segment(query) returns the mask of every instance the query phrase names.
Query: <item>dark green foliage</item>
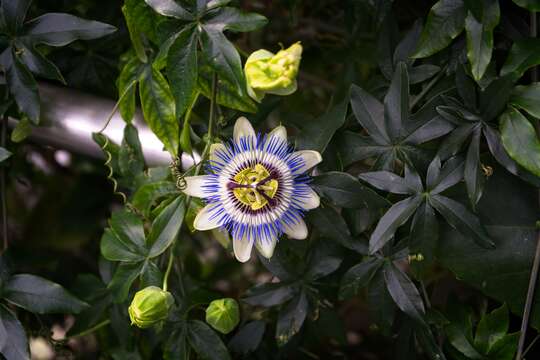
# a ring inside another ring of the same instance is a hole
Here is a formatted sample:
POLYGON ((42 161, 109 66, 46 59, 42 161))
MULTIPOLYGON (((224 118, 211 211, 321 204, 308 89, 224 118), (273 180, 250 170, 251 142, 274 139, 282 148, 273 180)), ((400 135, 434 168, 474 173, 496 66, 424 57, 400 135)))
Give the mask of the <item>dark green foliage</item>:
MULTIPOLYGON (((0 359, 29 359, 33 338, 45 339, 57 353, 108 359, 305 359, 309 358, 388 359, 514 359, 536 243, 540 173, 540 142, 537 129, 540 116, 540 85, 534 71, 540 63, 540 41, 532 31, 530 12, 540 10, 537 0, 348 1, 306 1, 243 2, 223 0, 128 0, 110 3, 4 0, 0 4, 0 114, 21 119, 0 146, 0 170, 6 170, 7 190, 0 190, 8 203, 9 250, 0 255, 0 359), (282 124, 297 150, 317 150, 323 157, 308 183, 320 197, 320 206, 304 213, 309 235, 302 242, 281 236, 271 259, 260 256, 246 265, 235 262, 228 230, 195 231, 193 223, 205 201, 184 195, 185 176, 203 175, 208 166, 180 166, 193 155, 208 155, 207 144, 229 140, 236 118, 245 115, 259 132, 282 124), (41 115, 39 84, 44 79, 110 96, 116 91, 119 112, 126 125, 118 144, 99 131, 92 136, 103 152, 105 164, 74 156, 71 164, 62 165, 52 150, 32 144, 41 115), (248 95, 243 65, 251 52, 263 48, 275 53, 299 40, 303 47, 297 91, 289 96, 268 95, 259 104, 248 95), (127 309, 136 292, 148 286, 166 287, 175 299, 166 321, 144 331, 130 325, 127 309), (141 110, 144 120, 172 159, 170 167, 150 167, 144 156, 146 138, 137 129, 136 114, 141 110), (63 327, 67 313, 76 319, 63 341, 49 336, 52 326, 63 327)), ((529 326, 540 330, 540 299, 535 298, 529 326)))

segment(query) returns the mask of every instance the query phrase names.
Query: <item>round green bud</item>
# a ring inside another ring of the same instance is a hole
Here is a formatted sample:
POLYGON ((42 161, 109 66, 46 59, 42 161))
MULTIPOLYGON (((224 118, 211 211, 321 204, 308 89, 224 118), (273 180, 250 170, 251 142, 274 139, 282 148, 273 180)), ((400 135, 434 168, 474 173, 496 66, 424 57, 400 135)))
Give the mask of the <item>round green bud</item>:
POLYGON ((140 328, 147 328, 167 319, 170 309, 174 302, 172 295, 158 287, 154 286, 150 286, 140 290, 136 293, 128 310, 130 318, 132 323, 140 328))
POLYGON ((240 320, 240 315, 238 303, 233 298, 224 298, 212 301, 206 310, 206 322, 214 328, 224 334, 231 332, 238 324, 240 320))

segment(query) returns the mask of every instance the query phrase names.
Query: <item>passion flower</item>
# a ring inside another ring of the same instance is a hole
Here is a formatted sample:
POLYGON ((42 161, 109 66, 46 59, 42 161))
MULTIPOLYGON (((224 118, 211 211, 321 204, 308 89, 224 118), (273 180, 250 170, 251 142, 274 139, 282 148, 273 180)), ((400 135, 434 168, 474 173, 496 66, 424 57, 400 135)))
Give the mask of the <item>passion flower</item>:
POLYGON ((263 49, 256 51, 249 56, 245 64, 244 68, 247 84, 248 94, 255 100, 259 102, 263 99, 266 93, 278 95, 289 95, 295 92, 297 88, 296 78, 301 60, 302 47, 299 42, 294 44, 287 49, 280 50, 276 55, 268 51, 263 49))
POLYGON ((309 177, 306 172, 323 160, 317 151, 304 150, 296 151, 288 144, 286 128, 279 126, 267 135, 256 134, 249 121, 242 117, 235 122, 233 139, 227 144, 212 144, 210 152, 210 158, 207 175, 187 177, 184 192, 188 195, 205 199, 206 205, 197 215, 194 221, 194 227, 198 230, 208 230, 220 227, 227 228, 233 239, 233 247, 236 258, 242 262, 248 261, 254 244, 261 254, 267 258, 271 257, 279 237, 283 234, 295 239, 305 239, 308 233, 303 217, 305 211, 319 207, 320 198, 309 185, 309 177))

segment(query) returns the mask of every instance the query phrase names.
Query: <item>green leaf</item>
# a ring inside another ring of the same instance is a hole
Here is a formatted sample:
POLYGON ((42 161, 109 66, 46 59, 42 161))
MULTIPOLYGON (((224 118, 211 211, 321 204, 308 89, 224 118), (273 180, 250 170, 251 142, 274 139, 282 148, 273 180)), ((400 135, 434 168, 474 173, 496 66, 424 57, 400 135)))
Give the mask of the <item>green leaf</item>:
POLYGON ((108 285, 108 288, 113 296, 116 303, 120 303, 126 300, 131 286, 135 280, 141 273, 144 267, 144 262, 121 262, 117 267, 113 277, 108 285))
POLYGON ((346 223, 339 213, 338 213, 333 209, 328 207, 320 208, 320 207, 311 211, 307 215, 307 219, 318 231, 321 236, 328 238, 349 249, 354 250, 360 253, 365 253, 366 251, 364 244, 352 238, 346 223))
POLYGON ((434 209, 427 203, 423 203, 419 208, 415 214, 412 221, 409 244, 409 252, 414 255, 422 255, 423 259, 412 263, 411 266, 422 274, 434 261, 439 235, 439 230, 438 221, 436 217, 434 209))
POLYGON ((525 168, 537 176, 540 176, 540 141, 532 124, 518 111, 510 107, 500 118, 501 124, 501 137, 504 147, 512 159, 525 168))
POLYGON ((123 176, 129 179, 133 179, 144 171, 145 167, 145 162, 137 130, 132 124, 126 124, 124 130, 124 135, 120 149, 118 161, 121 172, 123 176))
POLYGON ((389 202, 370 189, 364 186, 350 174, 339 172, 328 172, 321 175, 314 177, 311 185, 323 196, 329 199, 335 206, 346 208, 364 208, 372 210, 379 211, 383 208, 389 206, 389 202))
POLYGON ((60 285, 40 277, 28 274, 19 274, 11 277, 5 286, 3 292, 4 298, 8 301, 31 312, 40 314, 53 313, 78 313, 88 305, 81 301, 69 293, 60 285))
POLYGON ((16 33, 22 25, 26 16, 26 14, 31 3, 31 0, 18 0, 16 1, 2 1, 1 6, 1 11, 3 15, 3 21, 12 34, 16 33))
POLYGON ((335 138, 337 144, 340 157, 344 167, 348 166, 355 162, 363 160, 367 158, 380 156, 382 154, 388 151, 387 147, 379 145, 373 141, 371 137, 358 134, 348 131, 336 135, 335 138))
POLYGON ((473 122, 473 124, 467 122, 462 125, 458 127, 453 131, 446 137, 444 139, 440 145, 438 150, 437 155, 441 160, 445 160, 452 156, 456 155, 460 150, 462 146, 465 141, 474 130, 477 126, 473 122))
POLYGON ((540 11, 540 2, 537 1, 539 0, 513 0, 514 3, 522 7, 527 9, 532 12, 536 12, 540 11))
POLYGON ((227 360, 231 358, 225 346, 217 334, 207 325, 204 322, 196 320, 191 320, 188 324, 188 339, 190 344, 201 359, 208 360, 227 360))
POLYGON ((361 88, 353 84, 350 90, 350 99, 353 112, 358 122, 362 125, 377 144, 382 145, 390 145, 390 139, 387 133, 384 122, 384 106, 375 98, 361 88))
POLYGON ((347 110, 349 99, 345 98, 339 103, 332 107, 329 111, 306 124, 296 138, 296 145, 297 149, 308 149, 318 151, 319 153, 323 153, 335 133, 344 123, 346 119, 347 110))
POLYGON ((368 294, 367 298, 368 302, 368 308, 372 321, 381 329, 384 334, 389 334, 394 321, 396 305, 392 297, 388 291, 383 271, 379 271, 375 273, 368 286, 368 294))
POLYGON ((223 78, 234 86, 234 90, 238 95, 243 96, 246 92, 244 75, 242 69, 240 57, 235 47, 225 36, 221 31, 221 27, 203 25, 201 35, 202 53, 206 62, 217 73, 219 78, 223 78))
MULTIPOLYGON (((238 92, 235 85, 225 79, 218 78, 217 103, 232 109, 250 113, 257 113, 257 104, 246 94, 238 94, 238 92)), ((199 76, 198 81, 199 89, 204 96, 210 99, 211 97, 212 70, 208 67, 201 67, 199 70, 199 76)))
POLYGON ((303 290, 298 296, 293 299, 285 306, 280 311, 278 317, 276 328, 276 335, 275 335, 278 346, 283 346, 295 335, 299 332, 305 320, 309 306, 306 294, 303 290))
POLYGON ((197 65, 197 47, 199 39, 199 33, 196 26, 187 26, 178 34, 169 49, 167 60, 167 74, 171 85, 171 89, 176 105, 176 117, 179 118, 185 113, 191 103, 197 92, 198 66, 197 65))
POLYGON ((261 342, 263 338, 266 326, 264 321, 260 320, 256 320, 248 323, 239 330, 230 341, 228 344, 228 348, 233 352, 245 355, 256 350, 261 342))
POLYGON ((148 7, 143 2, 135 0, 126 0, 121 9, 124 16, 130 37, 133 48, 138 58, 141 62, 146 63, 148 59, 146 52, 142 33, 139 29, 143 27, 147 27, 152 25, 152 19, 144 9, 148 7))
POLYGON ((418 192, 416 189, 410 186, 405 179, 391 172, 387 171, 376 171, 372 172, 361 173, 358 177, 362 180, 368 183, 374 187, 381 190, 397 194, 414 194, 418 192))
POLYGON ((485 179, 480 168, 480 141, 481 131, 480 129, 476 129, 473 134, 471 142, 468 148, 465 164, 464 173, 464 177, 470 201, 474 209, 482 194, 485 179))
POLYGON ((226 7, 219 10, 216 15, 210 18, 204 22, 206 27, 212 27, 220 31, 229 30, 235 32, 250 32, 261 28, 267 24, 268 20, 262 15, 254 13, 248 13, 232 7, 226 7))
MULTIPOLYGON (((504 171, 503 168, 493 163, 487 163, 495 170, 486 185, 484 195, 478 205, 479 216, 496 245, 495 249, 487 251, 458 232, 448 227, 443 228, 437 256, 442 266, 450 270, 460 279, 501 303, 506 302, 513 313, 522 316, 536 245, 537 230, 535 224, 538 218, 539 209, 537 200, 538 188, 528 184, 504 171)), ((539 298, 535 298, 530 319, 531 326, 540 329, 539 298)))
POLYGON ((32 127, 28 119, 29 118, 23 117, 22 119, 18 121, 16 125, 11 134, 11 141, 17 143, 21 142, 25 139, 30 135, 32 131, 32 127))
POLYGON ((174 0, 145 0, 146 3, 158 13, 164 16, 171 17, 186 21, 195 20, 194 16, 188 11, 180 5, 174 0))
POLYGON ((11 152, 6 149, 2 147, 0 147, 0 162, 2 162, 9 158, 12 154, 11 152))
MULTIPOLYGON (((13 360, 26 360, 30 359, 30 355, 27 337, 24 328, 13 312, 3 305, 0 305, 0 327, 2 327, 7 336, 0 340, 0 352, 6 359, 13 360), (2 344, 2 340, 4 340, 3 346, 2 344)), ((6 2, 2 2, 3 5, 6 2)))
POLYGON ((40 118, 40 103, 37 85, 35 80, 30 72, 15 53, 13 49, 10 52, 7 48, 8 54, 6 57, 7 64, 3 64, 6 70, 6 79, 8 86, 10 92, 14 98, 17 105, 21 112, 27 115, 29 119, 32 123, 38 125, 40 118))
POLYGON ((422 196, 415 195, 398 202, 393 205, 383 216, 379 221, 369 240, 369 253, 372 254, 381 249, 394 235, 396 230, 411 217, 423 200, 422 196))
POLYGON ((493 48, 493 30, 498 25, 500 17, 500 12, 498 0, 481 0, 483 6, 482 17, 480 21, 469 11, 465 21, 465 27, 467 35, 467 56, 471 65, 471 71, 475 80, 478 81, 482 78, 490 62, 493 48))
POLYGON ((137 190, 133 196, 132 203, 133 206, 142 212, 145 217, 149 217, 150 215, 151 208, 157 204, 158 200, 173 195, 177 194, 179 191, 174 183, 170 181, 160 181, 158 182, 150 183, 142 186, 137 190))
POLYGON ((505 110, 513 88, 514 86, 514 80, 509 76, 504 76, 492 81, 486 89, 480 92, 479 97, 479 110, 484 121, 490 121, 496 118, 499 114, 505 110))
POLYGON ((131 123, 135 114, 136 102, 135 96, 136 92, 136 83, 139 79, 142 68, 142 64, 138 58, 134 56, 131 56, 122 69, 117 80, 118 96, 120 101, 119 106, 120 113, 123 119, 127 123, 131 123))
POLYGON ((383 271, 388 291, 399 309, 421 324, 424 324, 425 309, 420 295, 416 287, 405 273, 388 261, 384 266, 383 271))
POLYGON ((246 297, 241 300, 251 305, 269 307, 282 304, 291 299, 296 294, 296 288, 292 286, 281 283, 262 283, 264 284, 257 285, 249 289, 246 294, 246 297))
POLYGON ((509 104, 515 107, 523 110, 535 118, 540 119, 540 83, 538 82, 525 86, 517 85, 513 90, 512 95, 509 101, 509 104))
POLYGON ((516 79, 520 79, 529 68, 540 64, 540 38, 524 38, 514 42, 510 50, 508 57, 501 70, 501 77, 510 74, 516 79))
POLYGON ((515 358, 515 353, 516 353, 520 336, 520 332, 515 333, 506 335, 495 343, 488 353, 488 356, 493 359, 502 360, 511 360, 515 358))
POLYGON ((407 71, 407 65, 401 61, 396 68, 388 91, 384 99, 384 118, 386 128, 391 139, 395 139, 400 137, 403 128, 409 117, 409 79, 407 71))
POLYGON ((532 174, 517 164, 507 153, 503 146, 499 133, 495 130, 489 126, 483 127, 483 132, 488 144, 489 149, 494 158, 509 171, 509 172, 518 176, 532 184, 540 187, 540 181, 538 177, 532 174))
POLYGON ((420 38, 418 47, 413 57, 418 58, 422 58, 430 56, 441 50, 449 45, 453 39, 457 37, 463 30, 465 24, 466 12, 464 4, 462 0, 439 0, 431 9, 420 38))
POLYGON ((152 227, 148 236, 149 257, 155 257, 163 253, 172 243, 177 237, 183 222, 185 210, 184 196, 179 196, 168 205, 163 210, 156 218, 152 224, 152 227))
POLYGON ((238 303, 233 298, 224 298, 212 301, 206 310, 206 322, 215 329, 224 334, 230 333, 238 324, 240 320, 240 313, 238 303))
POLYGON ((369 258, 368 260, 360 262, 360 263, 350 268, 342 277, 339 290, 339 299, 344 300, 357 295, 360 289, 368 286, 371 280, 383 264, 383 260, 378 258, 369 258))
POLYGON ((429 199, 430 204, 444 217, 448 224, 470 238, 479 245, 487 249, 491 249, 495 247, 495 245, 487 233, 485 229, 477 217, 466 209, 467 208, 460 203, 449 198, 439 195, 431 195, 429 199))
POLYGON ((124 243, 119 236, 118 236, 110 229, 105 229, 104 233, 101 239, 100 247, 101 253, 106 259, 113 261, 140 261, 144 260, 146 256, 146 252, 129 243, 124 243))
POLYGON ((325 241, 325 240, 316 242, 311 248, 307 260, 307 264, 306 269, 303 275, 303 278, 309 281, 314 281, 319 279, 332 273, 338 269, 343 261, 343 257, 341 252, 341 248, 334 243, 325 241))
POLYGON ((144 119, 156 136, 162 141, 166 148, 173 156, 177 156, 178 152, 179 125, 176 119, 174 98, 167 82, 161 73, 149 65, 142 74, 140 81, 140 95, 144 119))
POLYGON ((112 231, 125 246, 131 249, 135 252, 141 253, 145 247, 145 237, 143 224, 141 219, 136 215, 126 210, 121 210, 113 213, 109 221, 110 227, 112 231))
POLYGON ((508 310, 506 304, 504 304, 499 308, 494 310, 489 314, 485 314, 481 319, 477 327, 474 341, 474 345, 481 353, 486 354, 490 351, 495 343, 505 337, 509 327, 509 319, 508 310))
POLYGON ((48 60, 36 49, 32 45, 28 46, 22 43, 17 42, 16 45, 17 51, 20 52, 20 59, 27 67, 31 72, 39 76, 44 78, 53 80, 57 80, 65 84, 66 83, 60 71, 55 64, 48 60))
POLYGON ((472 323, 471 314, 466 312, 465 308, 457 309, 459 307, 457 304, 453 306, 456 307, 454 317, 457 317, 451 319, 451 323, 444 328, 450 344, 468 359, 485 359, 475 348, 472 343, 472 323))
POLYGON ((99 38, 111 34, 117 30, 114 26, 96 21, 85 20, 69 14, 61 13, 48 13, 33 19, 25 24, 25 36, 33 43, 54 46, 64 46, 76 40, 90 40, 99 38))

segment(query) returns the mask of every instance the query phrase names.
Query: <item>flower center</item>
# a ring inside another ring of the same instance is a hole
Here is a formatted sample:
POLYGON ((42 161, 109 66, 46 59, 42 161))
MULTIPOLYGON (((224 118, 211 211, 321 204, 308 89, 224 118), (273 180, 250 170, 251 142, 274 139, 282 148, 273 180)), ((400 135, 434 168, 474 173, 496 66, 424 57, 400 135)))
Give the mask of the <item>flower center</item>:
POLYGON ((274 175, 264 166, 260 164, 256 164, 255 166, 246 168, 237 173, 234 177, 234 182, 229 183, 229 188, 231 188, 235 197, 242 203, 248 206, 253 210, 257 210, 262 208, 271 203, 277 192, 279 184, 274 175))

